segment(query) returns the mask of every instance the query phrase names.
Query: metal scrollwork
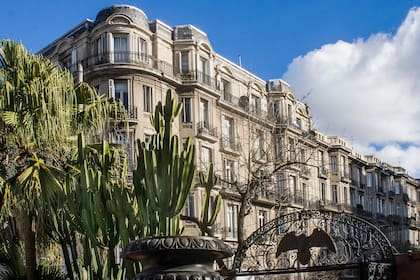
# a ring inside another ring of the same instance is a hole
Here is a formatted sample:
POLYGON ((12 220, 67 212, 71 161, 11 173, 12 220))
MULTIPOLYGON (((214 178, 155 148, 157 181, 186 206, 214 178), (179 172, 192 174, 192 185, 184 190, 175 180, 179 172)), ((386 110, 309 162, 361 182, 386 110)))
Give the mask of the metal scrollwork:
POLYGON ((237 251, 232 267, 237 273, 257 271, 285 270, 340 265, 344 265, 375 262, 391 262, 394 250, 389 241, 380 229, 368 221, 346 213, 338 213, 330 211, 309 210, 300 212, 295 212, 281 216, 267 223, 253 233, 248 238, 237 251))

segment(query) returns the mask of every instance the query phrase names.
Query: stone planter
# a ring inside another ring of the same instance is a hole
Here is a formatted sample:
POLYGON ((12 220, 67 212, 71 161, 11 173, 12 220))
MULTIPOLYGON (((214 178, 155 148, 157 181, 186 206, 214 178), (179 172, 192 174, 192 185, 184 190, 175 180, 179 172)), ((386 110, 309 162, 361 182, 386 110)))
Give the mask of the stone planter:
POLYGON ((233 255, 232 249, 221 240, 215 238, 205 237, 176 236, 174 237, 157 237, 140 239, 129 244, 124 251, 124 258, 135 261, 139 261, 142 265, 142 272, 136 275, 135 279, 142 280, 196 280, 200 279, 204 280, 217 280, 222 279, 219 273, 214 271, 213 264, 215 260, 225 258, 233 255))

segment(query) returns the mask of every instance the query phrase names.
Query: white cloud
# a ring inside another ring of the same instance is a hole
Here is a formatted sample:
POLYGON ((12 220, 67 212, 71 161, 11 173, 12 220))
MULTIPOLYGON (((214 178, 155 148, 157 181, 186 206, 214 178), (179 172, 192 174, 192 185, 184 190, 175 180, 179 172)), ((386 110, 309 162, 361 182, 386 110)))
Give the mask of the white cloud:
POLYGON ((293 60, 283 78, 291 84, 298 98, 310 90, 311 94, 305 101, 310 106, 317 129, 329 135, 339 135, 349 139, 353 139, 363 147, 385 161, 389 160, 391 164, 400 165, 409 170, 411 175, 420 177, 419 165, 420 127, 420 7, 409 11, 408 15, 395 34, 386 34, 382 33, 374 34, 367 39, 358 39, 350 43, 341 41, 323 46, 293 60), (397 143, 409 143, 402 147, 397 143), (382 147, 377 149, 373 147, 382 147))

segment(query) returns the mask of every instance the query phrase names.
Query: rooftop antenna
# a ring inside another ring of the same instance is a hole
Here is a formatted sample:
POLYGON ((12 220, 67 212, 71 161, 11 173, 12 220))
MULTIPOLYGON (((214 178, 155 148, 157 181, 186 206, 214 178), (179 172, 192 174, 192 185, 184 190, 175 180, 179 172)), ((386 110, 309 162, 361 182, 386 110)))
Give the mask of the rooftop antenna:
POLYGON ((241 55, 238 55, 238 63, 241 68, 242 66, 242 64, 241 55))

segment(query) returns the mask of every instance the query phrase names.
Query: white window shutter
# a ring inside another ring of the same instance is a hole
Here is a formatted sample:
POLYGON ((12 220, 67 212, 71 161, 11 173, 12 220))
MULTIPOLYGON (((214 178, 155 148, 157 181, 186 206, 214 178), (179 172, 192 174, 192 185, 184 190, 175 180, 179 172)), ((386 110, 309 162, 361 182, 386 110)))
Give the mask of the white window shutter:
POLYGON ((265 96, 264 95, 261 99, 261 105, 262 117, 266 117, 266 114, 268 110, 267 109, 267 100, 265 96))
POLYGON ((238 162, 234 161, 233 164, 233 181, 238 181, 238 162))
POLYGON ((131 94, 132 92, 132 82, 129 78, 127 81, 127 86, 128 92, 127 90, 128 96, 128 104, 126 105, 131 106, 132 106, 133 102, 133 99, 132 101, 133 95, 131 94))
POLYGON ((115 92, 114 81, 113 79, 109 79, 108 81, 108 85, 109 89, 108 94, 109 97, 115 98, 115 92))
POLYGON ((179 68, 179 73, 183 74, 182 73, 182 54, 180 50, 178 53, 178 58, 179 66, 178 64, 179 68))
POLYGON ((71 57, 71 61, 72 65, 76 65, 77 61, 77 48, 73 48, 72 50, 71 57))

